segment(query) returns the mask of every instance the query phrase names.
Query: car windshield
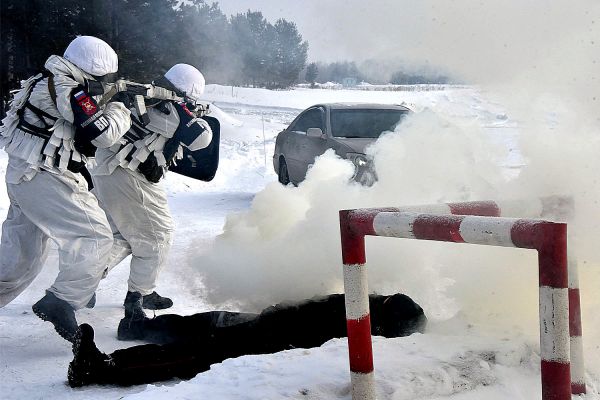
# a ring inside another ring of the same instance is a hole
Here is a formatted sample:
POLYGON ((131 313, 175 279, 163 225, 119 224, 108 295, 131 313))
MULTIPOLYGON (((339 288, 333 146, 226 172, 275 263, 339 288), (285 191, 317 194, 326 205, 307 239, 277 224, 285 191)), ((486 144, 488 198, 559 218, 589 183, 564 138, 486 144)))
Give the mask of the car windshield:
POLYGON ((396 126, 408 112, 403 110, 383 109, 341 109, 331 111, 331 128, 333 137, 360 138, 378 138, 384 131, 393 131, 396 126))

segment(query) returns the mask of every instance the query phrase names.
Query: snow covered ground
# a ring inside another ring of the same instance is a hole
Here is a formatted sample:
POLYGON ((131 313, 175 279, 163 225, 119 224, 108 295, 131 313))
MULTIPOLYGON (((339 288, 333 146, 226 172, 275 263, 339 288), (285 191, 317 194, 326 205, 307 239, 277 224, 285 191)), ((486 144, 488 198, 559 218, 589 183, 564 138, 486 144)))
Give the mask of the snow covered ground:
MULTIPOLYGON (((250 276, 259 272, 270 278, 270 270, 244 270, 248 278, 235 293, 208 293, 207 282, 213 290, 230 281, 217 275, 217 268, 239 271, 227 262, 247 262, 250 267, 281 263, 299 252, 292 246, 279 249, 275 259, 272 249, 263 251, 257 243, 274 242, 289 229, 308 230, 312 225, 301 222, 320 217, 319 211, 336 212, 319 206, 325 196, 334 209, 340 204, 357 207, 369 204, 390 206, 393 198, 416 202, 421 198, 399 197, 396 192, 361 188, 344 183, 345 163, 328 156, 317 167, 304 186, 284 188, 277 184, 271 161, 275 137, 302 109, 319 102, 344 101, 407 103, 416 111, 432 110, 446 119, 439 126, 447 127, 449 121, 461 121, 483 133, 503 153, 497 163, 503 167, 500 179, 511 180, 524 161, 518 146, 518 121, 511 120, 502 106, 477 89, 464 88, 422 92, 391 92, 309 89, 274 91, 207 85, 206 98, 217 106, 213 111, 223 124, 220 168, 213 182, 202 183, 170 173, 166 181, 171 209, 176 222, 176 236, 168 267, 162 272, 157 291, 174 299, 175 305, 169 312, 185 314, 222 307, 235 308, 255 285, 264 292, 268 284, 280 285, 272 294, 290 289, 290 296, 298 294, 275 279, 257 283, 250 276), (240 250, 232 259, 220 258, 219 249, 240 250), (272 217, 279 230, 255 220, 260 216, 272 217), (335 191, 343 193, 345 200, 336 199, 335 191), (351 204, 354 194, 361 204, 351 204)), ((374 338, 374 349, 378 399, 442 399, 459 400, 482 399, 540 399, 539 353, 534 304, 518 310, 510 299, 502 295, 503 280, 485 272, 475 273, 479 258, 465 268, 482 280, 477 282, 492 297, 482 304, 486 318, 471 320, 466 308, 476 308, 476 301, 464 302, 470 297, 457 295, 456 305, 450 289, 454 281, 443 274, 438 282, 430 281, 428 289, 413 283, 419 273, 376 281, 374 287, 390 291, 402 289, 423 305, 431 321, 428 333, 394 339, 374 338), (509 309, 509 318, 491 322, 501 308, 509 309), (533 321, 521 325, 522 312, 533 321)), ((50 325, 34 316, 30 308, 57 275, 57 254, 52 252, 43 272, 21 296, 0 311, 0 398, 5 399, 102 399, 193 398, 218 399, 350 399, 347 346, 344 339, 333 340, 316 349, 298 349, 275 354, 226 360, 187 382, 174 381, 124 388, 94 386, 73 390, 66 383, 67 366, 72 357, 69 344, 56 335, 50 325)), ((94 325, 98 345, 105 353, 130 345, 116 340, 116 328, 121 315, 128 270, 127 259, 100 284, 96 309, 78 311, 78 320, 94 325)), ((580 399, 600 399, 600 317, 588 311, 599 302, 592 298, 584 312, 584 336, 588 366, 588 394, 580 399)), ((323 270, 323 280, 317 283, 298 277, 287 281, 307 288, 302 295, 338 289, 341 276, 339 250, 335 245, 328 259, 338 280, 329 282, 326 269, 307 269, 316 274, 323 270)), ((466 174, 471 165, 467 162, 456 182, 463 182, 465 187, 450 195, 463 196, 466 190, 484 194, 489 181, 471 180, 466 174)), ((438 276, 432 272, 437 262, 425 247, 410 250, 425 266, 417 270, 427 279, 438 276)), ((593 292, 600 277, 598 265, 584 270, 583 294, 593 292)), ((525 277, 529 299, 536 299, 535 272, 525 277)), ((4 186, 0 188, 0 215, 5 216, 9 203, 4 186)), ((463 200, 462 197, 447 198, 434 192, 435 201, 463 200)), ((7 156, 0 152, 0 174, 4 174, 7 156)), ((389 264, 393 261, 374 255, 376 263, 389 264)), ((335 236, 335 228, 324 229, 328 236, 335 236)), ((417 161, 412 174, 422 173, 417 161)), ((261 307, 258 298, 248 308, 261 307)), ((381 182, 386 182, 385 163, 381 182)), ((306 253, 307 265, 314 260, 306 253)), ((520 252, 518 258, 532 260, 520 252)), ((436 191, 429 185, 422 190, 436 191)))

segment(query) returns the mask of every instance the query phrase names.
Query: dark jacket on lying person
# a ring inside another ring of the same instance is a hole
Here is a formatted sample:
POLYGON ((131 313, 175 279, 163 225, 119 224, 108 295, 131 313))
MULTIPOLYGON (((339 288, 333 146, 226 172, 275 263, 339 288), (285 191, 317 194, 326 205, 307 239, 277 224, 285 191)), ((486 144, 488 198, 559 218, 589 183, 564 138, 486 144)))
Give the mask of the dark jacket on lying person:
MULTIPOLYGON (((74 358, 70 364, 68 377, 70 386, 76 387, 95 383, 125 385, 149 383, 174 378, 188 379, 209 369, 210 365, 231 358, 251 354, 267 354, 295 348, 306 348, 317 347, 334 338, 347 336, 344 295, 334 294, 297 303, 282 303, 266 308, 259 314, 214 311, 185 316, 170 314, 139 320, 123 319, 119 325, 118 335, 120 340, 142 340, 152 343, 119 350, 109 355, 99 352, 93 341, 94 331, 87 323, 81 326, 73 346, 74 358)), ((427 321, 422 308, 406 295, 395 294, 390 296, 370 295, 371 328, 372 334, 389 338, 409 335, 416 332, 423 332, 427 321)))

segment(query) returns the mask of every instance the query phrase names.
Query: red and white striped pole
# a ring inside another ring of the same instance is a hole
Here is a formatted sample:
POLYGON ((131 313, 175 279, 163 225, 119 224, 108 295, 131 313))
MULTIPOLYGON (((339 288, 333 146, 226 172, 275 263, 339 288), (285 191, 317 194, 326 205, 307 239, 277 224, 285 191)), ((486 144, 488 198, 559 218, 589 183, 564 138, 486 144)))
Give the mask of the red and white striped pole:
POLYGON ((543 218, 565 222, 573 218, 574 208, 573 200, 571 198, 559 196, 548 197, 525 200, 489 201, 476 201, 409 206, 405 206, 396 208, 374 208, 374 210, 404 211, 446 215, 464 215, 519 218, 543 218))
MULTIPOLYGON (((398 212, 402 211, 444 215, 448 214, 461 215, 524 218, 548 218, 562 222, 568 222, 573 218, 574 210, 573 198, 562 196, 551 196, 547 197, 526 200, 511 200, 499 202, 491 201, 479 201, 413 206, 408 206, 397 208, 386 208, 362 209, 367 213, 376 213, 384 211, 398 212)), ((576 253, 569 243, 568 256, 569 282, 569 322, 571 339, 570 354, 572 389, 572 394, 586 394, 584 360, 579 286, 578 277, 578 266, 576 260, 576 253)))
POLYGON ((569 249, 569 257, 568 261, 569 277, 568 293, 569 299, 569 319, 570 341, 571 373, 571 382, 572 394, 586 394, 585 371, 582 332, 580 297, 578 270, 577 261, 572 250, 569 249))
POLYGON ((348 340, 352 391, 352 400, 375 400, 372 348, 367 276, 364 234, 353 232, 354 225, 349 219, 350 213, 340 210, 340 218, 342 242, 342 255, 344 266, 345 305, 346 309, 348 340))
POLYGON ((366 272, 365 235, 406 238, 534 249, 538 251, 540 286, 540 333, 542 392, 542 400, 566 400, 571 398, 570 363, 568 274, 567 269, 567 239, 566 224, 535 220, 446 215, 423 214, 407 212, 394 212, 386 209, 382 212, 373 209, 365 210, 340 210, 340 222, 346 296, 348 336, 353 399, 375 399, 372 350, 366 272))

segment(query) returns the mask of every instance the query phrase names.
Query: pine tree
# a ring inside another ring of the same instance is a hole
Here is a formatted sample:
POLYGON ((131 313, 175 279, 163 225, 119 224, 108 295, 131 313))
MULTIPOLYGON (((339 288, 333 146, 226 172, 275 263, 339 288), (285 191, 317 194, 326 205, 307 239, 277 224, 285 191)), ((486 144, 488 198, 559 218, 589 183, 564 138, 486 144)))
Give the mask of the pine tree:
POLYGON ((312 87, 314 87, 316 79, 319 73, 318 67, 316 63, 312 62, 312 63, 308 64, 306 71, 305 80, 310 83, 312 87))
POLYGON ((0 97, 6 101, 10 89, 18 87, 19 81, 41 71, 46 60, 52 54, 62 55, 69 42, 79 35, 89 35, 99 37, 111 45, 119 55, 119 75, 128 79, 147 82, 162 74, 175 63, 189 63, 199 68, 210 82, 232 83, 271 87, 282 87, 294 84, 305 65, 308 46, 293 23, 281 19, 274 24, 268 22, 260 12, 252 11, 237 15, 228 20, 216 3, 208 4, 203 0, 189 0, 182 4, 179 0, 88 0, 84 2, 76 0, 0 0, 1 19, 0 30, 0 97))
POLYGON ((308 43, 302 40, 302 37, 293 22, 289 22, 283 19, 278 19, 274 25, 275 39, 272 43, 275 45, 273 49, 274 54, 273 61, 274 61, 276 85, 280 87, 286 87, 291 85, 297 81, 300 71, 305 68, 308 49, 308 43))
POLYGON ((244 82, 256 86, 264 85, 268 80, 267 66, 271 61, 272 51, 269 51, 269 41, 272 40, 272 32, 269 28, 269 25, 261 12, 253 12, 249 10, 244 14, 238 14, 231 19, 231 27, 233 35, 233 46, 240 52, 242 64, 241 72, 244 82))

